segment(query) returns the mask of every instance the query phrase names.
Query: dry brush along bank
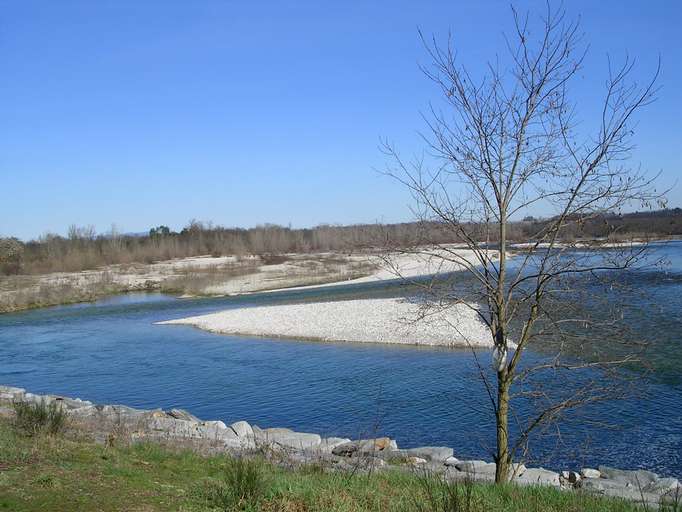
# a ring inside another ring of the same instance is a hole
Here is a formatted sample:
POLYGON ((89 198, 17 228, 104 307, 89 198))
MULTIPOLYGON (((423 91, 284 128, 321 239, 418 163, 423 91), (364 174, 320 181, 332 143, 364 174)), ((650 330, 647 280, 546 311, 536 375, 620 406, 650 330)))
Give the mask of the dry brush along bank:
POLYGON ((341 282, 369 275, 376 270, 377 264, 370 255, 356 255, 352 256, 330 253, 313 254, 292 254, 275 257, 240 257, 230 256, 214 257, 206 256, 164 261, 149 264, 139 263, 120 265, 111 265, 97 269, 77 272, 62 272, 37 275, 22 275, 0 276, 0 313, 56 305, 92 301, 116 293, 158 291, 183 295, 230 295, 333 282, 341 282))
MULTIPOLYGON (((493 482, 495 474, 495 464, 478 460, 459 460, 451 447, 433 447, 399 448, 395 440, 384 437, 354 440, 334 437, 323 438, 319 434, 296 432, 287 428, 261 428, 241 420, 228 425, 220 421, 203 421, 183 410, 141 410, 119 405, 96 405, 88 401, 53 395, 36 395, 15 387, 0 386, 0 416, 12 418, 17 403, 54 404, 65 413, 67 429, 105 444, 150 442, 174 448, 188 449, 204 455, 227 454, 243 457, 264 455, 273 463, 289 468, 314 466, 328 472, 367 473, 393 470, 435 475, 449 482, 493 482)), ((528 468, 519 463, 515 468, 514 483, 521 486, 536 485, 619 498, 643 503, 648 507, 679 504, 682 493, 680 482, 674 478, 660 477, 652 472, 641 470, 630 471, 601 466, 597 469, 586 468, 556 472, 541 468, 528 468)))

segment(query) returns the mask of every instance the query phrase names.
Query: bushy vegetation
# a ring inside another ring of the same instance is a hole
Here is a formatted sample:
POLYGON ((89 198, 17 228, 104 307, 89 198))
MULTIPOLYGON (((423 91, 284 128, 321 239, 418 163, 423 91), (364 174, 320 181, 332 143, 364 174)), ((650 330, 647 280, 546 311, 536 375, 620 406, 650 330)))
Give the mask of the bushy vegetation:
MULTIPOLYGON (((434 222, 340 226, 323 225, 308 229, 296 229, 275 225, 265 225, 249 229, 227 228, 192 220, 181 232, 174 232, 166 226, 153 227, 147 235, 123 235, 114 228, 107 233, 98 235, 92 226, 85 227, 71 226, 66 237, 49 233, 35 240, 23 242, 15 238, 0 238, 0 274, 36 274, 60 271, 79 271, 111 264, 146 263, 156 261, 210 254, 215 255, 262 255, 276 262, 276 255, 293 252, 352 251, 370 247, 407 246, 423 243, 447 243, 460 241, 451 227, 434 222)), ((642 234, 662 236, 682 235, 682 208, 622 215, 607 215, 596 217, 584 222, 568 224, 564 229, 563 236, 568 239, 602 237, 624 237, 642 234)), ((546 220, 529 217, 512 223, 508 227, 510 240, 526 241, 539 231, 546 220)), ((494 229, 490 241, 494 242, 494 229)))
POLYGON ((203 458, 191 452, 168 451, 156 445, 106 446, 59 436, 37 435, 29 438, 10 422, 0 420, 0 510, 25 511, 45 510, 56 511, 90 510, 105 511, 233 511, 362 512, 377 511, 422 512, 633 512, 639 509, 630 503, 546 488, 444 483, 425 474, 391 472, 368 475, 324 472, 319 470, 284 470, 261 460, 235 460, 225 456, 203 458))
POLYGON ((39 402, 32 402, 20 401, 13 404, 15 415, 15 426, 18 431, 28 436, 34 436, 43 433, 54 435, 59 433, 64 429, 66 421, 66 414, 58 402, 54 401, 47 404, 44 399, 39 402))

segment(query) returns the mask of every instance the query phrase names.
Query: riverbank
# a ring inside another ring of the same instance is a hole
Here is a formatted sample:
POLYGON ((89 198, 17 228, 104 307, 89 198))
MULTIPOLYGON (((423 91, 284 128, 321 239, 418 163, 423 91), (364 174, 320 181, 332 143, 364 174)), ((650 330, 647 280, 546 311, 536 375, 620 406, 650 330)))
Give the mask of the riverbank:
POLYGON ((217 296, 250 293, 275 289, 343 282, 370 275, 377 271, 379 262, 374 255, 362 254, 352 256, 330 253, 313 254, 293 254, 261 257, 255 256, 238 257, 234 256, 213 257, 209 256, 189 258, 144 264, 112 265, 93 270, 74 272, 65 272, 37 275, 0 276, 0 313, 57 305, 92 301, 114 294, 143 291, 147 292, 156 291, 183 296, 217 296))
POLYGON ((241 478, 231 479, 229 466, 237 458, 251 462, 248 467, 253 479, 266 474, 269 480, 253 498, 252 510, 336 510, 351 511, 390 510, 419 511, 433 498, 441 500, 453 492, 472 493, 475 499, 465 511, 633 511, 638 509, 624 501, 601 498, 605 496, 644 502, 649 506, 674 506, 680 490, 679 481, 644 471, 624 471, 611 468, 553 471, 516 465, 515 485, 501 487, 486 485, 494 477, 494 465, 483 461, 459 460, 455 451, 448 447, 425 447, 402 449, 390 438, 377 437, 361 440, 332 438, 280 428, 263 429, 240 420, 228 426, 221 421, 202 421, 183 410, 140 410, 118 405, 95 405, 86 401, 64 397, 34 395, 18 388, 0 387, 0 506, 14 510, 212 510, 219 505, 212 501, 218 491, 229 492, 241 478), (13 404, 19 403, 65 411, 64 424, 50 436, 27 430, 27 421, 17 422, 13 404))
MULTIPOLYGON (((260 256, 203 256, 144 264, 110 265, 99 269, 76 272, 63 272, 39 275, 0 276, 0 313, 57 305, 93 301, 110 295, 143 291, 148 292, 159 291, 184 297, 211 296, 230 296, 286 290, 298 290, 344 284, 369 283, 401 278, 406 279, 419 278, 437 273, 461 270, 461 265, 443 260, 444 249, 411 252, 407 254, 370 251, 353 254, 335 253, 291 254, 260 256)), ((446 250, 466 261, 473 261, 473 251, 452 244, 446 250)))
MULTIPOLYGON (((112 512, 214 512, 223 510, 375 512, 389 510, 408 512, 422 512, 430 499, 444 501, 446 488, 436 487, 429 491, 428 481, 415 474, 396 472, 353 475, 318 471, 316 467, 284 469, 262 458, 255 458, 244 464, 226 455, 203 457, 191 452, 167 449, 150 445, 131 445, 115 444, 107 447, 89 441, 56 436, 25 437, 8 422, 0 419, 0 509, 21 512, 44 510, 55 512, 91 511, 112 512), (252 486, 235 486, 236 477, 250 474, 252 486)), ((579 494, 571 495, 553 489, 529 487, 512 489, 483 484, 473 484, 456 491, 464 498, 466 489, 471 489, 472 505, 462 512, 636 512, 637 506, 617 500, 579 494)))
POLYGON ((362 299, 358 300, 263 306, 233 309, 211 314, 159 322, 164 325, 189 325, 211 332, 233 335, 276 337, 307 340, 368 343, 385 343, 472 348, 490 348, 492 344, 490 333, 472 309, 464 304, 457 304, 438 312, 430 311, 425 316, 420 304, 404 299, 362 299))

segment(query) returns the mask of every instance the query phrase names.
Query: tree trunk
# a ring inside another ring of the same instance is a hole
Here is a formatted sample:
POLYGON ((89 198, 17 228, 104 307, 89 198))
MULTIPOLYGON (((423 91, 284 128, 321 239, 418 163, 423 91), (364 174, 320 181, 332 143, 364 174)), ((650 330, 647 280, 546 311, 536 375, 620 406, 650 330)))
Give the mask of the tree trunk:
POLYGON ((506 377, 506 370, 498 372, 498 406, 496 412, 497 444, 497 451, 495 459, 496 464, 495 483, 505 483, 509 481, 511 465, 511 457, 509 453, 508 424, 509 400, 509 387, 506 377))

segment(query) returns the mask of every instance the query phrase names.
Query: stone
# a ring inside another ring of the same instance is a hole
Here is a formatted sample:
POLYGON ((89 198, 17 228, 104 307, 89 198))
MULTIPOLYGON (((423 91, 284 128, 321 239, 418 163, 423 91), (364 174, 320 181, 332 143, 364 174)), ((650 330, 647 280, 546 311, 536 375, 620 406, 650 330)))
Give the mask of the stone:
POLYGON ((334 448, 341 445, 352 442, 347 438, 331 437, 329 438, 323 438, 319 446, 318 445, 315 449, 321 453, 332 454, 334 448))
POLYGON ((420 447, 416 448, 396 450, 408 456, 412 456, 426 459, 432 461, 444 462, 444 461, 453 456, 453 449, 448 447, 420 447))
POLYGON ((199 423, 200 421, 198 418, 190 413, 182 409, 173 408, 170 411, 166 411, 166 415, 173 418, 180 420, 191 421, 199 423))
POLYGON ((0 386, 0 401, 11 403, 15 401, 23 400, 26 390, 22 388, 6 386, 0 386))
POLYGON ((240 448, 242 445, 234 431, 226 426, 222 421, 210 421, 201 423, 177 419, 164 416, 160 416, 152 414, 146 425, 146 429, 140 429, 135 432, 135 439, 146 438, 153 438, 165 440, 198 440, 217 443, 226 447, 235 448, 240 448))
POLYGON ((429 462, 425 459, 420 457, 413 456, 409 456, 411 457, 407 457, 406 462, 407 464, 412 465, 421 465, 426 464, 429 462))
POLYGON ((644 470, 636 470, 632 471, 616 469, 606 466, 599 466, 599 470, 602 478, 610 479, 620 481, 634 485, 639 488, 643 488, 654 482, 658 479, 658 475, 652 472, 644 470))
POLYGON ((580 474, 574 471, 562 471, 561 476, 562 479, 566 482, 570 484, 575 484, 579 482, 581 478, 580 474))
POLYGON ((582 490, 595 494, 624 499, 632 501, 656 505, 661 501, 661 494, 648 492, 629 482, 622 480, 600 478, 598 479, 582 479, 580 486, 582 490))
POLYGON ((455 466, 460 462, 456 457, 452 456, 450 457, 449 457, 444 461, 444 465, 447 466, 455 466))
POLYGON ((332 449, 332 453, 335 455, 346 456, 351 456, 356 454, 365 455, 383 451, 393 451, 397 450, 397 442, 386 437, 353 441, 341 444, 332 449))
POLYGON ((515 463, 517 464, 512 464, 512 468, 511 469, 512 473, 512 477, 517 477, 522 475, 526 472, 527 468, 523 463, 515 463))
MULTIPOLYGON (((664 478, 659 478, 653 482, 644 487, 644 490, 648 492, 659 493, 670 493, 675 491, 680 487, 680 483, 678 479, 670 477, 666 477, 664 478)), ((682 490, 680 492, 682 495, 682 490)))
POLYGON ((481 474, 490 474, 495 475, 496 468, 496 464, 478 460, 472 460, 468 461, 461 461, 455 464, 455 468, 459 471, 468 473, 481 474))
POLYGON ((295 432, 289 429, 283 428, 271 428, 269 429, 264 429, 258 433, 254 430, 256 442, 297 450, 306 450, 320 445, 322 440, 318 434, 295 432))
POLYGON ((75 420, 88 430, 101 431, 108 432, 115 429, 121 429, 134 430, 142 427, 150 415, 149 411, 140 410, 120 405, 90 405, 78 408, 69 411, 69 417, 75 420))
POLYGON ((484 470, 475 472, 461 471, 451 466, 446 468, 443 478, 449 482, 464 482, 468 481, 485 482, 494 482, 495 478, 495 473, 494 468, 491 472, 487 466, 484 470))
MULTIPOLYGON (((226 429, 228 428, 224 422, 217 420, 211 420, 209 421, 205 421, 204 420, 203 425, 210 428, 219 429, 226 429)), ((234 431, 232 432, 236 435, 234 431)))
POLYGON ((236 433, 238 437, 245 437, 254 438, 254 431, 250 424, 245 421, 239 421, 231 424, 230 426, 235 433, 236 433))
POLYGON ((590 468, 583 468, 580 472, 581 477, 587 479, 597 479, 601 477, 601 473, 599 470, 590 468))
POLYGON ((518 485, 531 485, 552 486, 559 487, 560 483, 559 474, 542 468, 527 468, 522 474, 513 479, 518 485))

